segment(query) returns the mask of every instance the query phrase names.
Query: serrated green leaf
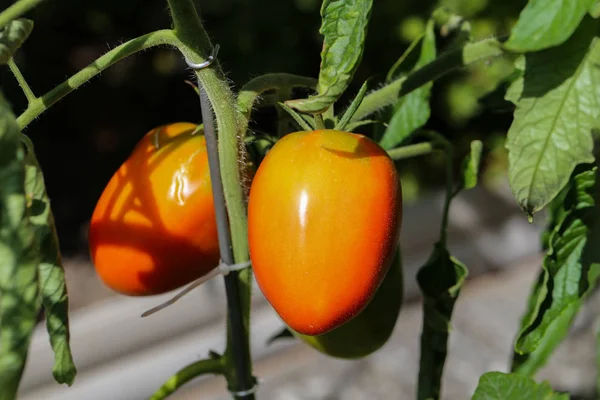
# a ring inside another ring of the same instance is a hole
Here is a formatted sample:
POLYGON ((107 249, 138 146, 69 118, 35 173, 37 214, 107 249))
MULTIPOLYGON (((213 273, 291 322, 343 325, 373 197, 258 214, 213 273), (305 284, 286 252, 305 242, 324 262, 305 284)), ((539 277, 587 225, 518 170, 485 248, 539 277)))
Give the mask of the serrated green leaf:
POLYGON ((304 113, 321 113, 337 100, 347 88, 362 58, 368 23, 370 19, 372 4, 372 0, 324 0, 321 9, 322 24, 319 32, 324 36, 323 48, 321 54, 321 65, 317 88, 318 94, 307 99, 299 99, 286 102, 288 106, 304 113))
POLYGON ((447 350, 447 346, 450 328, 450 322, 455 302, 466 279, 468 274, 467 268, 459 261, 450 255, 444 245, 438 241, 435 246, 434 250, 428 261, 419 271, 417 275, 417 280, 424 297, 423 304, 424 311, 421 338, 421 353, 418 388, 419 386, 418 400, 440 399, 441 381, 447 350))
POLYGON ((25 158, 26 172, 25 189, 31 204, 30 221, 36 230, 40 252, 40 262, 38 269, 41 299, 45 312, 46 324, 55 358, 53 369, 53 375, 58 383, 72 384, 77 373, 73 360, 70 348, 70 341, 68 307, 68 297, 64 270, 50 202, 46 192, 43 174, 32 145, 28 138, 22 136, 28 147, 28 153, 25 158))
POLYGON ((0 65, 7 64, 10 59, 16 51, 23 43, 32 32, 34 23, 30 20, 21 18, 10 22, 0 33, 0 65))
POLYGON ((551 386, 546 382, 538 383, 532 379, 521 376, 517 374, 510 374, 499 372, 487 372, 481 376, 476 390, 471 400, 569 400, 569 394, 557 393, 553 391, 551 386))
POLYGON ((592 7, 595 0, 530 0, 521 13, 517 22, 513 28, 510 37, 503 47, 516 52, 529 52, 541 50, 562 44, 571 37, 588 11, 592 7))
POLYGON ((596 247, 600 237, 600 204, 598 203, 600 183, 597 166, 592 167, 588 165, 579 167, 570 182, 561 207, 554 207, 550 228, 551 232, 546 241, 547 250, 542 265, 542 270, 529 298, 529 306, 521 321, 521 328, 515 342, 515 354, 513 358, 513 370, 524 375, 532 375, 541 367, 568 332, 569 327, 584 301, 596 285, 600 271, 600 250, 596 247))
POLYGON ((483 144, 480 140, 475 140, 471 142, 469 155, 465 159, 462 166, 462 188, 467 190, 473 188, 477 185, 483 144))
POLYGON ((594 161, 593 150, 592 129, 597 127, 600 114, 600 43, 596 37, 596 23, 587 17, 582 25, 569 41, 559 47, 536 53, 526 54, 526 71, 524 77, 515 81, 507 94, 507 99, 517 102, 513 122, 508 132, 506 145, 509 157, 509 180, 514 195, 519 205, 530 215, 540 210, 552 200, 566 184, 576 165, 594 161))
MULTIPOLYGON (((385 131, 379 143, 386 150, 396 147, 407 139, 416 130, 421 127, 429 120, 430 114, 429 98, 433 84, 431 81, 403 97, 399 98, 393 108, 393 114, 385 131)), ((420 54, 418 59, 412 70, 414 71, 433 61, 436 57, 436 47, 434 27, 434 21, 430 20, 427 25, 425 34, 422 40, 420 50, 420 54)))
POLYGON ((23 161, 23 151, 19 138, 20 132, 14 115, 5 99, 0 96, 0 400, 14 400, 26 362, 31 335, 36 325, 40 308, 37 266, 39 262, 35 232, 30 223, 28 204, 25 193, 25 169, 23 161))

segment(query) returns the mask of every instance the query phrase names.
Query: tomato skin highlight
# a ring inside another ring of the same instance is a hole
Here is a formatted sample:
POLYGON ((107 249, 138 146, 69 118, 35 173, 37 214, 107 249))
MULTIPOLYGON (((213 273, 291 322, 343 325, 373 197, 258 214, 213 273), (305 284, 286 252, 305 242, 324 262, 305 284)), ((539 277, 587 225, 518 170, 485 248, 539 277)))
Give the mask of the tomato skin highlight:
POLYGON ((90 222, 89 237, 90 254, 97 273, 103 283, 115 291, 130 296, 146 296, 164 293, 180 287, 204 275, 217 266, 219 258, 218 238, 205 140, 201 132, 194 133, 198 125, 190 123, 174 123, 155 128, 146 134, 138 143, 127 160, 119 168, 107 184, 96 205, 90 222))
POLYGON ((369 302, 380 285, 389 268, 398 242, 402 215, 402 196, 399 178, 393 162, 387 153, 373 141, 363 135, 331 130, 290 133, 277 141, 259 166, 250 189, 248 213, 249 245, 254 274, 263 294, 286 324, 296 332, 306 335, 320 335, 335 329, 359 314, 369 302))

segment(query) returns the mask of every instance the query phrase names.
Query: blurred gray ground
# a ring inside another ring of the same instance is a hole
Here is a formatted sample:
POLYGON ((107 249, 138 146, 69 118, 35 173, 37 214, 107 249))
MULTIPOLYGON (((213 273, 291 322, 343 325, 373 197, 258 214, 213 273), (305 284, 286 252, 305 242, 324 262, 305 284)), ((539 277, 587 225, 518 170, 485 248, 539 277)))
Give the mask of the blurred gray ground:
MULTIPOLYGON (((172 294, 148 298, 130 298, 113 294, 100 284, 86 258, 67 260, 67 276, 71 301, 72 348, 79 375, 71 388, 53 383, 51 374, 52 356, 44 326, 40 326, 33 339, 28 363, 18 400, 146 400, 166 379, 183 366, 206 356, 209 350, 221 351, 224 345, 225 301, 222 279, 215 279, 183 298, 171 307, 147 318, 139 318, 142 312, 169 298, 172 294)), ((539 252, 539 233, 544 221, 541 216, 531 225, 515 206, 510 194, 504 188, 494 193, 478 190, 467 192, 452 204, 450 226, 450 247, 452 254, 469 266, 470 278, 456 304, 444 377, 443 399, 456 400, 469 399, 481 374, 490 370, 507 371, 510 362, 512 342, 525 306, 529 288, 536 279, 541 259, 539 252)), ((283 326, 280 321, 256 288, 252 315, 252 349, 255 373, 261 380, 257 400, 414 399, 418 365, 421 318, 420 296, 415 280, 416 271, 428 257, 438 234, 443 195, 435 193, 418 203, 406 207, 401 240, 405 272, 405 303, 392 338, 381 350, 359 361, 338 360, 326 357, 297 341, 282 340, 268 346, 266 340, 283 326)), ((595 327, 599 304, 593 297, 578 319, 569 337, 537 379, 549 379, 557 390, 570 390, 573 394, 592 396, 595 377, 595 327)), ((205 377, 191 382, 170 398, 179 400, 188 399, 218 400, 230 398, 221 377, 205 377)))

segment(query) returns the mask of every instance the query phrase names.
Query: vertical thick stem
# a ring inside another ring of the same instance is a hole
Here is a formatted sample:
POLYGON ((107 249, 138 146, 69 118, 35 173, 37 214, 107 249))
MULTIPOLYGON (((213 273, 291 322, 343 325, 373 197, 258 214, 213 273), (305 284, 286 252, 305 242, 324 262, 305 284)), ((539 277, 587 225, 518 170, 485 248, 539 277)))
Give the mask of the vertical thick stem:
MULTIPOLYGON (((238 142, 238 117, 233 96, 216 61, 211 67, 195 71, 202 91, 201 98, 212 106, 217 125, 218 135, 211 134, 212 113, 208 107, 203 107, 203 118, 209 154, 215 164, 211 165, 211 180, 214 175, 213 184, 216 211, 218 206, 222 211, 218 214, 221 257, 227 263, 240 263, 248 260, 247 221, 243 189, 240 183, 240 154, 238 142), (220 165, 220 172, 215 166, 220 165)), ((243 392, 249 390, 254 384, 250 359, 249 338, 250 282, 250 268, 242 271, 231 273, 225 277, 228 306, 228 325, 227 348, 224 354, 226 373, 230 390, 234 392, 243 392)), ((206 61, 202 54, 210 54, 212 46, 201 22, 192 0, 168 0, 174 24, 174 31, 181 44, 178 48, 189 61, 196 63, 206 61)), ((246 399, 254 399, 253 394, 235 397, 246 399)))

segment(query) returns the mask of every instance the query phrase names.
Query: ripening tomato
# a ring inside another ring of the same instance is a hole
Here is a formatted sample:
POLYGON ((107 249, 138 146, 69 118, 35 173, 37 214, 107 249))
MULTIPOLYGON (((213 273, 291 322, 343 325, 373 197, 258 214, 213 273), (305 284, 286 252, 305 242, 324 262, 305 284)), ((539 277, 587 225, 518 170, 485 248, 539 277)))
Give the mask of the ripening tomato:
POLYGON ((286 135, 275 144, 260 164, 250 188, 248 212, 249 246, 253 269, 257 282, 265 297, 288 326, 297 332, 307 335, 323 334, 340 326, 360 313, 373 297, 388 270, 398 243, 402 214, 402 194, 398 175, 392 159, 377 143, 362 135, 332 130, 294 132, 286 135))
POLYGON ((162 126, 148 132, 139 142, 129 157, 112 177, 98 200, 90 222, 89 241, 91 256, 98 275, 107 286, 120 293, 133 296, 142 296, 160 294, 180 287, 206 274, 218 265, 219 251, 216 223, 205 140, 201 130, 195 124, 182 122, 162 126))
POLYGON ((339 327, 321 335, 310 336, 292 332, 298 338, 320 352, 332 357, 347 359, 355 359, 367 356, 381 348, 389 339, 395 327, 402 306, 404 289, 403 284, 403 271, 398 251, 381 285, 368 305, 355 317, 339 327))

